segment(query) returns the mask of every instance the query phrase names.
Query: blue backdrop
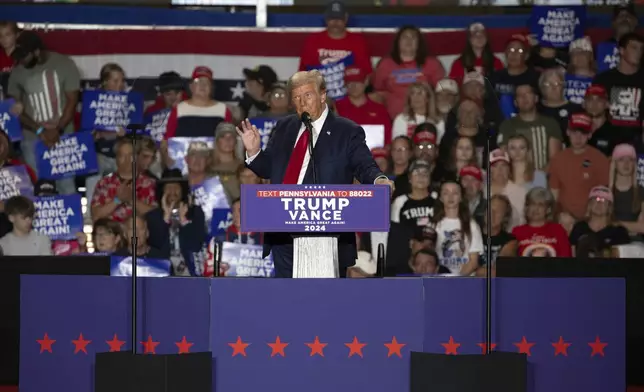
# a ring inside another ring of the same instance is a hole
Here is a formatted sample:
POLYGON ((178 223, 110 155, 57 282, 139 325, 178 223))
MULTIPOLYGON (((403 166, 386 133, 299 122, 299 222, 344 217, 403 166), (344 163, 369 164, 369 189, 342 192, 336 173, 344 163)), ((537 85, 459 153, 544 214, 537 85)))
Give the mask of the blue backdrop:
MULTIPOLYGON (((217 392, 276 390, 287 392, 408 391, 410 351, 460 354, 481 352, 484 338, 484 303, 485 283, 484 279, 428 278, 343 280, 213 279, 151 279, 140 279, 138 336, 134 340, 140 352, 169 353, 211 351, 215 360, 215 387, 217 392)), ((496 279, 494 295, 495 317, 493 341, 501 351, 528 352, 532 387, 528 390, 536 392, 592 392, 623 391, 625 387, 625 285, 622 279, 496 279)), ((128 349, 133 340, 129 334, 131 281, 127 278, 63 276, 23 276, 21 288, 20 392, 39 392, 46 390, 77 392, 92 391, 94 354, 112 349, 128 349)))

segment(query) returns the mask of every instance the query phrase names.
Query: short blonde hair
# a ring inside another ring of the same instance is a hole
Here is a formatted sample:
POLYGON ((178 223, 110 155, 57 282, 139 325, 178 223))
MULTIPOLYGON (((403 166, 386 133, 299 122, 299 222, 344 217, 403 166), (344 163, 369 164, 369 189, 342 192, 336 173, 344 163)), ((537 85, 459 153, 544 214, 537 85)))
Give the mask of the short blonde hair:
POLYGON ((326 83, 324 77, 320 71, 316 70, 310 71, 303 71, 297 72, 290 77, 287 83, 287 90, 290 96, 292 93, 293 89, 309 84, 314 84, 316 87, 319 93, 326 92, 326 83))
POLYGON ((528 206, 536 203, 543 202, 547 205, 546 220, 549 221, 554 221, 554 216, 555 200, 553 195, 549 189, 542 187, 533 187, 526 195, 524 208, 525 214, 524 218, 525 218, 526 223, 529 223, 528 214, 528 206))

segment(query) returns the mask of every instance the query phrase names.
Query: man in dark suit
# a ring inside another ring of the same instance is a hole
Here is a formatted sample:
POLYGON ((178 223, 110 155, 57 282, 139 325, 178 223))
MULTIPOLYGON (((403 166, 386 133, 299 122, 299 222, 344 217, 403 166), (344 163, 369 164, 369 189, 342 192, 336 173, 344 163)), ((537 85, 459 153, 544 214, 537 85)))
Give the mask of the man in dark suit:
MULTIPOLYGON (((270 179, 272 184, 311 184, 314 180, 308 145, 311 134, 305 131, 305 127, 301 120, 302 113, 307 112, 311 118, 317 182, 321 184, 352 184, 355 177, 363 184, 385 184, 392 187, 393 183, 379 170, 365 142, 365 132, 360 126, 349 120, 335 115, 327 107, 326 84, 320 71, 304 71, 293 74, 288 83, 288 91, 297 113, 281 119, 274 128, 270 139, 264 151, 260 149, 260 133, 247 119, 237 129, 246 150, 246 165, 261 178, 270 179)), ((293 277, 293 240, 289 233, 265 233, 264 257, 272 250, 276 277, 293 277)), ((357 255, 355 233, 339 233, 338 243, 339 261, 339 276, 346 277, 346 268, 355 264, 355 260, 357 255)))

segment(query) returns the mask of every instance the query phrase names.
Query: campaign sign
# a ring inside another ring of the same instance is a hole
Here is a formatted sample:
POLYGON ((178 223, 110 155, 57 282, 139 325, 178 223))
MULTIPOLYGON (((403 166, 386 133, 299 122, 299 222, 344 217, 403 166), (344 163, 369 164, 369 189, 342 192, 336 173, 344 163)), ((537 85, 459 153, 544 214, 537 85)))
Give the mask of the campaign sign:
POLYGON ((34 190, 33 184, 29 175, 25 167, 21 165, 19 166, 10 166, 0 169, 0 201, 4 201, 14 196, 22 195, 28 197, 33 196, 34 190))
POLYGON ((198 185, 191 187, 195 204, 200 206, 204 212, 206 223, 206 227, 211 227, 211 222, 213 215, 213 210, 216 208, 221 208, 228 209, 230 208, 226 194, 222 184, 221 183, 219 177, 215 176, 210 178, 198 185))
POLYGON ((390 187, 384 185, 255 185, 243 184, 241 188, 241 232, 389 232, 390 187))
POLYGON ((606 41, 598 44, 596 50, 596 57, 597 69, 598 73, 606 71, 616 67, 619 60, 619 50, 616 43, 611 41, 606 41))
POLYGON ((83 219, 80 194, 73 194, 69 195, 61 195, 41 197, 34 197, 33 200, 35 207, 35 215, 33 221, 33 228, 39 233, 49 237, 52 240, 72 240, 76 239, 76 234, 83 231, 83 219))
POLYGON ((352 53, 343 58, 315 67, 309 67, 309 70, 316 69, 322 73, 325 79, 327 90, 327 96, 335 100, 344 97, 346 94, 346 87, 344 83, 345 69, 354 64, 354 57, 352 53))
POLYGON ((36 144, 36 152, 38 172, 40 178, 56 180, 63 178, 96 173, 98 169, 97 157, 94 142, 93 136, 91 132, 81 132, 62 136, 57 144, 51 148, 47 148, 39 139, 36 144))
POLYGON ((232 212, 230 208, 213 208, 212 211, 212 217, 210 221, 210 236, 216 237, 224 235, 229 226, 232 224, 232 212))
POLYGON ((258 130, 260 134, 260 143, 262 150, 266 148, 269 139, 272 131, 277 122, 277 119, 267 118, 250 118, 250 123, 255 126, 258 130))
POLYGON ((557 48, 567 48, 573 40, 583 37, 586 23, 586 6, 549 6, 533 5, 530 21, 530 31, 537 39, 541 46, 557 48))
POLYGON ((146 115, 144 121, 146 127, 145 130, 148 135, 159 145, 163 139, 166 131, 167 124, 171 111, 172 110, 168 108, 153 112, 146 115))
POLYGON ((381 124, 376 125, 361 125, 365 133, 366 143, 370 150, 371 149, 385 146, 385 127, 381 124))
POLYGON ((18 117, 11 113, 10 108, 15 104, 15 100, 10 99, 8 100, 0 101, 0 129, 4 131, 8 135, 10 140, 14 142, 22 140, 22 130, 19 119, 18 117))
POLYGON ((231 277, 274 277, 274 267, 271 255, 265 259, 262 256, 264 248, 260 245, 241 244, 228 242, 222 242, 221 267, 224 276, 231 277))
POLYGON ((637 182, 639 186, 644 187, 644 154, 640 154, 639 156, 638 154, 637 165, 637 182))
POLYGON ((82 98, 81 121, 81 129, 86 130, 117 131, 121 128, 126 129, 131 124, 140 124, 143 120, 143 94, 136 92, 111 92, 100 90, 83 91, 82 98))
POLYGON ((200 142, 205 142, 209 148, 213 148, 214 144, 214 137, 174 137, 168 139, 168 155, 174 162, 173 168, 181 170, 183 174, 187 174, 187 167, 185 162, 185 158, 191 143, 200 142))
POLYGON ((582 104, 584 100, 585 94, 587 89, 592 83, 593 78, 589 77, 579 76, 574 75, 566 74, 565 79, 565 86, 564 95, 567 100, 576 104, 582 104))
MULTIPOLYGON (((147 258, 137 257, 137 277, 165 277, 170 275, 171 263, 169 260, 164 260, 147 258)), ((110 276, 132 277, 132 256, 111 256, 111 263, 110 276)))

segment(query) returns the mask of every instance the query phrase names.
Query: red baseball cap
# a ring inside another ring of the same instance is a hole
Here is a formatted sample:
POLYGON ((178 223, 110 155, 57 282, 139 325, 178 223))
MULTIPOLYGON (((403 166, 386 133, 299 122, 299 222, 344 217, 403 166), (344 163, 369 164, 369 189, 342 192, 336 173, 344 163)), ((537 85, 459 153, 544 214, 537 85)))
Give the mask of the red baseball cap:
POLYGON ((429 144, 435 145, 437 137, 435 133, 427 131, 424 131, 414 134, 413 139, 414 144, 431 143, 429 144))
POLYGON ((388 158, 389 154, 389 152, 387 148, 383 147, 377 147, 370 150, 374 159, 381 158, 388 158))
POLYGON ((592 130, 592 122, 591 117, 584 113, 573 113, 569 118, 568 129, 582 132, 586 133, 590 133, 592 130))
POLYGON ((472 165, 469 165, 462 168, 461 169, 459 173, 459 178, 462 178, 466 176, 470 176, 473 177, 479 181, 482 181, 483 177, 483 173, 482 173, 481 169, 476 166, 472 165))
POLYGON ((597 96, 603 98, 607 100, 608 99, 608 95, 606 90, 604 86, 596 84, 592 84, 592 85, 588 87, 585 94, 585 98, 587 98, 593 96, 597 96))
POLYGON ((510 37, 506 42, 506 47, 510 45, 510 43, 514 42, 518 42, 522 44, 525 50, 529 47, 529 43, 527 38, 525 35, 521 34, 514 34, 510 36, 510 37))
POLYGON ((212 80, 213 78, 213 71, 209 68, 205 66, 199 66, 195 67, 192 73, 192 80, 204 77, 209 79, 212 80))
POLYGON ((366 77, 360 67, 349 67, 345 69, 344 78, 344 83, 359 82, 365 82, 366 77))

